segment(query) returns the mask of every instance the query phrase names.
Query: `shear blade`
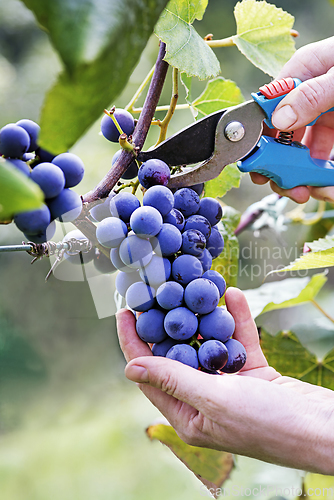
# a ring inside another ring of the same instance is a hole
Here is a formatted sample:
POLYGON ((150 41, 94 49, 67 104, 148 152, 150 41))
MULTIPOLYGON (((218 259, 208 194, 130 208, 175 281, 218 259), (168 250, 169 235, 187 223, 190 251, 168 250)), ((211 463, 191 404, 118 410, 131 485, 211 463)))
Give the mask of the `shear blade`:
POLYGON ((187 165, 193 164, 207 160, 213 154, 215 142, 215 133, 218 122, 226 110, 221 110, 207 116, 188 126, 164 141, 155 148, 145 152, 141 151, 138 155, 138 159, 143 162, 152 159, 160 159, 170 166, 187 165))

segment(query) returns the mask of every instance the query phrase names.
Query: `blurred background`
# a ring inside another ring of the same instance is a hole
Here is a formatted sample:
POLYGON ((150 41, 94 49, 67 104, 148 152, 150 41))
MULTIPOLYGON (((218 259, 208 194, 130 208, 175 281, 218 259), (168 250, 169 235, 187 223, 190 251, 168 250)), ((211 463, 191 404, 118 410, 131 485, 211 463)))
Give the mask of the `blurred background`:
MULTIPOLYGON (((1 500, 105 500, 118 498, 124 500, 196 500, 203 497, 202 485, 169 450, 157 442, 151 443, 145 435, 145 428, 161 415, 123 375, 125 363, 117 341, 114 316, 99 319, 87 281, 64 281, 53 277, 45 284, 44 279, 51 266, 46 258, 30 266, 31 257, 24 253, 2 254, 0 258, 0 482, 1 500)), ((0 127, 23 118, 29 118, 37 122, 45 93, 55 80, 61 64, 49 41, 47 34, 39 29, 32 14, 17 0, 0 0, 0 127)), ((240 265, 257 265, 258 272, 251 277, 245 273, 239 279, 239 286, 244 289, 260 286, 265 276, 263 257, 253 249, 265 247, 271 248, 265 264, 277 264, 272 249, 281 249, 280 264, 287 264, 300 254, 304 242, 325 235, 323 224, 316 227, 292 226, 280 236, 269 230, 257 238, 248 230, 240 235, 240 248, 251 247, 250 254, 245 253, 240 265)), ((334 7, 326 0, 277 0, 276 5, 296 16, 295 27, 301 35, 295 40, 298 47, 333 35, 334 7)), ((260 485, 281 488, 299 487, 301 473, 238 456, 236 467, 225 487, 235 484, 246 488, 260 485)), ((83 193, 91 189, 110 168, 111 158, 118 148, 100 136, 98 121, 71 150, 82 158, 86 167, 86 176, 77 191, 83 193)), ((216 49, 222 68, 222 76, 234 80, 240 87, 246 99, 270 78, 247 61, 235 47, 216 49)), ((204 20, 194 25, 202 36, 212 32, 217 39, 235 34, 234 0, 210 0, 204 20)), ((153 35, 127 86, 114 104, 124 107, 156 60, 158 44, 153 35)), ((271 192, 267 186, 255 187, 245 175, 239 189, 232 189, 222 201, 242 211, 271 192)), ((293 325, 297 316, 309 314, 309 307, 300 306, 288 312, 274 314, 265 320, 272 333, 293 325)), ((0 245, 21 243, 22 234, 12 225, 0 226, 0 245)), ((172 135, 192 120, 190 111, 176 111, 168 132, 172 135)), ((321 295, 321 304, 330 312, 332 301, 333 273, 329 272, 329 281, 321 295)), ((170 97, 170 81, 162 94, 161 104, 168 104, 170 97)), ((197 80, 194 84, 194 97, 200 94, 205 85, 197 80)), ((146 148, 153 144, 156 130, 149 136, 146 148)), ((307 211, 316 210, 316 203, 310 202, 307 211)), ((327 338, 328 348, 334 347, 333 338, 327 338)), ((290 210, 296 206, 290 201, 286 209, 290 210)), ((182 88, 180 102, 185 95, 182 88)))

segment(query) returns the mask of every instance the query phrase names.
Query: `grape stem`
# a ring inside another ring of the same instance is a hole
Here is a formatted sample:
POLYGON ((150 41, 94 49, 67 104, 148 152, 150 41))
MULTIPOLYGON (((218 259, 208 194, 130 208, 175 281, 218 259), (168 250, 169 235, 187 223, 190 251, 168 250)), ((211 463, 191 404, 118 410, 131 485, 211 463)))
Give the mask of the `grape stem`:
POLYGON ((162 121, 159 122, 160 132, 158 140, 155 147, 166 139, 167 131, 168 126, 174 113, 177 104, 178 96, 178 69, 173 67, 172 88, 172 94, 170 104, 167 113, 162 121))
POLYGON ((137 101, 145 88, 147 86, 153 75, 155 67, 155 65, 154 65, 141 84, 138 88, 136 92, 133 96, 129 103, 125 106, 125 110, 129 111, 131 113, 139 112, 143 109, 141 108, 139 109, 135 111, 135 110, 134 106, 137 101))
MULTIPOLYGON (((145 101, 144 105, 133 134, 133 142, 136 146, 136 151, 140 151, 143 146, 160 97, 168 68, 168 63, 163 60, 167 46, 161 41, 158 56, 154 71, 145 101)), ((106 175, 93 190, 85 194, 83 198, 83 203, 89 203, 98 199, 105 198, 116 184, 133 160, 133 153, 123 150, 117 162, 112 167, 106 175)))
POLYGON ((334 323, 334 318, 329 315, 314 299, 311 299, 311 303, 328 319, 332 322, 334 323))
POLYGON ((104 113, 111 118, 117 129, 120 134, 121 135, 125 134, 124 133, 117 120, 115 116, 114 115, 115 110, 115 106, 113 106, 110 111, 104 110, 104 113))
MULTIPOLYGON (((236 35, 222 39, 218 40, 212 40, 211 35, 207 35, 204 39, 208 46, 212 48, 226 47, 230 47, 236 45, 235 40, 238 36, 239 35, 236 35)), ((289 34, 293 37, 297 37, 299 36, 299 32, 297 30, 291 29, 289 34)))

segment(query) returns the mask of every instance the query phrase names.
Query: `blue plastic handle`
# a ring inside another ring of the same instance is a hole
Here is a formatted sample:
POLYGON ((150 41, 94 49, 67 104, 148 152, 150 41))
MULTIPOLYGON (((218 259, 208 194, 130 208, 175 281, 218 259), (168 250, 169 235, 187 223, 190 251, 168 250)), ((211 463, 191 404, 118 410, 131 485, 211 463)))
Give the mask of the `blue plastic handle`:
MULTIPOLYGON (((297 142, 292 142, 289 144, 284 144, 273 138, 265 136, 262 136, 253 151, 237 163, 239 169, 243 172, 257 172, 271 179, 280 187, 284 189, 289 189, 299 186, 313 186, 322 187, 334 185, 334 162, 312 158, 308 148, 297 142)), ((272 99, 268 99, 260 92, 252 94, 253 99, 259 104, 264 111, 267 117, 264 121, 270 128, 274 128, 271 122, 271 117, 274 110, 280 101, 284 98, 286 94, 272 99)), ((294 79, 295 87, 302 82, 298 79, 294 79)), ((313 121, 307 125, 313 125, 319 117, 313 121)), ((334 107, 325 112, 334 111, 334 107)))
POLYGON ((316 186, 321 187, 334 185, 334 162, 311 158, 310 153, 308 148, 297 142, 293 142, 288 145, 282 144, 273 138, 263 135, 251 154, 243 160, 238 161, 237 166, 243 172, 257 172, 271 179, 280 187, 284 189, 290 189, 297 186, 316 186))

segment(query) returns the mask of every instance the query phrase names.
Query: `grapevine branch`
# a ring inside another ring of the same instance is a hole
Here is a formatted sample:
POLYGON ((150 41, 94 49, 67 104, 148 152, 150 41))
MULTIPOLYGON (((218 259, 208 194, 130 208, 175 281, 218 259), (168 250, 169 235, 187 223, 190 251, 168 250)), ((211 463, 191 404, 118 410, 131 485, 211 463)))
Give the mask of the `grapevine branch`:
MULTIPOLYGON (((144 144, 156 107, 158 103, 165 79, 168 67, 168 63, 163 60, 165 53, 165 44, 161 42, 158 56, 154 72, 146 98, 145 102, 133 135, 132 139, 138 152, 141 150, 144 144)), ((92 191, 83 196, 83 203, 90 203, 99 199, 106 197, 121 177, 133 160, 133 153, 123 150, 118 160, 106 175, 92 191)))
MULTIPOLYGON (((109 171, 106 175, 93 190, 83 196, 83 210, 81 216, 73 222, 74 224, 104 255, 109 256, 109 251, 100 245, 96 239, 96 225, 87 217, 89 208, 98 200, 107 197, 111 190, 115 185, 129 166, 133 160, 133 153, 125 150, 123 150, 118 160, 109 171)), ((168 63, 163 60, 166 48, 165 44, 161 41, 158 56, 151 82, 141 114, 139 118, 132 138, 137 150, 140 151, 143 146, 158 103, 168 69, 168 63)))

